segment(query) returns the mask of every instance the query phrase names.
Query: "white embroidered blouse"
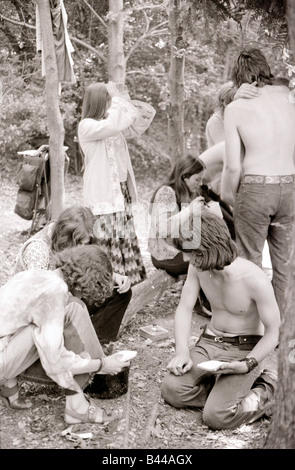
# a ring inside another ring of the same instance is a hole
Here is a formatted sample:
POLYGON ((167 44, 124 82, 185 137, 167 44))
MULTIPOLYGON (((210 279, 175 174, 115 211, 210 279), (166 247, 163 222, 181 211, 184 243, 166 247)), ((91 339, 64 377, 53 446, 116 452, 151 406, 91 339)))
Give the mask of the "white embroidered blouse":
POLYGON ((176 198, 176 194, 172 188, 164 185, 165 186, 160 187, 155 196, 152 208, 151 222, 148 243, 148 249, 152 256, 157 260, 172 259, 180 252, 172 243, 172 240, 170 235, 172 228, 172 221, 171 217, 179 213, 179 209, 176 198))
POLYGON ((85 118, 78 125, 78 139, 85 157, 85 169, 83 179, 83 189, 84 205, 90 208, 95 215, 124 211, 124 199, 119 183, 126 180, 132 202, 137 202, 137 192, 135 179, 127 144, 125 139, 137 136, 146 131, 155 116, 155 110, 151 105, 135 100, 129 101, 117 96, 112 98, 112 103, 109 109, 107 118, 99 121, 91 118, 85 118))

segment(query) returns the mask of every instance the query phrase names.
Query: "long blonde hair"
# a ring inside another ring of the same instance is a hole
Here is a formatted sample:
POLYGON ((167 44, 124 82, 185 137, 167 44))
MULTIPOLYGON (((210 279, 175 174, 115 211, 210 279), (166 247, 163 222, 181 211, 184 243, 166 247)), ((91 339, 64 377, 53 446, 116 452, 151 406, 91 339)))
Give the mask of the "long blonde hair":
POLYGON ((97 83, 92 84, 87 87, 84 95, 82 107, 82 119, 86 118, 90 118, 98 120, 103 119, 105 116, 108 102, 111 98, 109 94, 105 83, 97 83))

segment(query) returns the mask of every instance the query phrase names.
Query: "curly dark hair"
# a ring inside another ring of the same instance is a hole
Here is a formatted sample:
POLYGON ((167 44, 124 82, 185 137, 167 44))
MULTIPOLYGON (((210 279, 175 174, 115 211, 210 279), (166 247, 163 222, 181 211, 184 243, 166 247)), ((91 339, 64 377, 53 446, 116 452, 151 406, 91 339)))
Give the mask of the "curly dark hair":
POLYGON ((188 232, 181 225, 179 238, 174 242, 178 249, 186 253, 190 253, 190 262, 193 266, 202 271, 211 270, 221 270, 226 266, 232 263, 238 255, 238 249, 231 237, 227 226, 224 220, 214 214, 209 212, 206 209, 201 211, 201 215, 196 217, 193 213, 189 215, 188 228, 188 232))
POLYGON ((68 248, 55 255, 55 267, 61 269, 64 279, 70 292, 74 295, 84 300, 86 304, 95 306, 97 307, 104 303, 106 299, 112 295, 113 289, 113 282, 112 277, 113 273, 111 263, 106 253, 98 246, 94 245, 81 245, 74 247, 68 248))
POLYGON ((233 63, 231 74, 231 78, 236 86, 239 87, 244 83, 250 83, 257 82, 258 86, 262 86, 267 84, 272 85, 273 83, 274 77, 271 72, 271 70, 266 58, 263 54, 259 49, 252 48, 247 48, 239 52, 233 63))

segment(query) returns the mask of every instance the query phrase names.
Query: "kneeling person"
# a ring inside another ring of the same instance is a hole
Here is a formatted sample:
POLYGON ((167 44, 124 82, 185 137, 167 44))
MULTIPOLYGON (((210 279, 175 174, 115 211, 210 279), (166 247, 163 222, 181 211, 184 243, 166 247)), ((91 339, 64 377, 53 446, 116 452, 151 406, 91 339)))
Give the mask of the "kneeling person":
POLYGON ((261 372, 262 361, 275 349, 279 340, 280 314, 271 284, 265 273, 253 263, 238 256, 235 243, 231 238, 225 222, 213 214, 202 212, 198 225, 193 215, 189 215, 189 230, 195 240, 200 242, 187 249, 189 236, 183 234, 180 226, 180 236, 177 244, 190 264, 187 277, 175 315, 175 329, 176 351, 175 357, 168 364, 169 373, 163 378, 162 395, 167 402, 176 407, 192 407, 203 408, 203 421, 212 429, 233 429, 245 423, 250 423, 262 416, 272 403, 277 381, 276 371, 266 369, 261 372), (212 317, 195 346, 189 350, 189 340, 193 308, 202 287, 212 307, 212 317), (216 360, 224 362, 217 372, 208 372, 197 365, 208 360, 216 360))

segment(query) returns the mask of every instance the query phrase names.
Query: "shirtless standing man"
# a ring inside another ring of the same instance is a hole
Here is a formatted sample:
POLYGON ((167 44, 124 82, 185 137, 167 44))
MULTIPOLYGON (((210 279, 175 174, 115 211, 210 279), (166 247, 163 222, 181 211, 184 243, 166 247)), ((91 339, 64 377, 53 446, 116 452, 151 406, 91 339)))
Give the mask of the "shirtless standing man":
POLYGON ((201 239, 198 248, 184 249, 188 237, 183 235, 180 228, 178 247, 190 263, 187 277, 175 315, 175 328, 176 354, 167 367, 170 372, 163 378, 162 395, 167 402, 176 408, 187 407, 203 408, 203 419, 206 425, 214 429, 232 429, 244 424, 251 423, 261 417, 272 404, 277 381, 277 372, 266 369, 261 372, 262 362, 275 348, 278 343, 280 320, 279 310, 270 281, 265 273, 253 263, 237 256, 237 247, 231 237, 224 221, 215 215, 202 210, 201 221, 201 231, 195 234, 192 215, 189 221, 190 233, 194 233, 194 240, 201 232, 201 239), (189 350, 189 339, 191 328, 192 312, 201 287, 211 304, 212 318, 194 347, 189 350), (198 367, 199 362, 217 360, 225 362, 217 372, 208 372, 198 367))
POLYGON ((268 64, 263 54, 257 49, 241 51, 234 63, 232 71, 232 79, 236 86, 246 83, 258 82, 259 96, 250 100, 242 99, 237 100, 228 105, 224 114, 226 154, 221 186, 221 198, 233 206, 236 241, 242 256, 261 266, 264 243, 268 242, 273 272, 272 282, 281 314, 283 314, 284 293, 287 286, 287 264, 289 260, 292 226, 294 222, 295 167, 294 162, 295 136, 295 106, 289 100, 290 90, 285 86, 276 86, 268 64))

